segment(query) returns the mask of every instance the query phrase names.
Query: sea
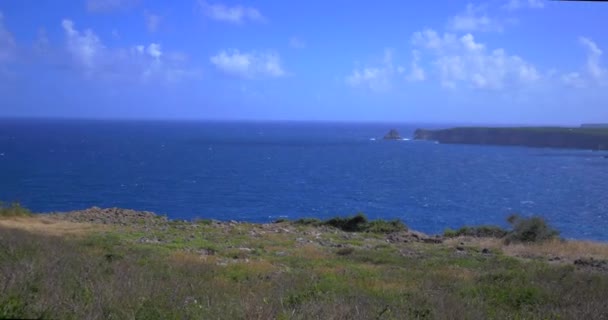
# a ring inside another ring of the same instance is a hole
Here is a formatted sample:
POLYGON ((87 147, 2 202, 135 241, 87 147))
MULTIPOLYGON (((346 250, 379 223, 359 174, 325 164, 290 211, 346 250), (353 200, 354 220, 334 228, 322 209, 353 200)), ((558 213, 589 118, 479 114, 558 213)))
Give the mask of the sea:
POLYGON ((412 229, 432 234, 467 225, 493 224, 507 227, 506 216, 515 213, 542 216, 566 238, 608 241, 608 159, 606 153, 584 150, 445 144, 411 139, 416 128, 438 128, 451 126, 398 123, 260 122, 92 120, 0 119, 0 201, 17 201, 36 212, 55 212, 97 207, 118 207, 152 211, 172 218, 189 220, 195 218, 257 222, 270 222, 281 218, 294 219, 305 217, 329 218, 363 212, 370 218, 401 219, 412 229), (385 141, 381 137, 394 127, 406 139, 398 141, 385 141))

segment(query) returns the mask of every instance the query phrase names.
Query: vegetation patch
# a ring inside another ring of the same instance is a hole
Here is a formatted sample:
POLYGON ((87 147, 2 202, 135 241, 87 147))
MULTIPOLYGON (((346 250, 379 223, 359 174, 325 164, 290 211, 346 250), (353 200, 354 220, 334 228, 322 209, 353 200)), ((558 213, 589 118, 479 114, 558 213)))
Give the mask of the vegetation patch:
POLYGON ((389 233, 403 231, 407 231, 408 229, 406 225, 402 221, 397 219, 388 221, 381 219, 369 221, 364 214, 360 213, 353 216, 345 217, 335 217, 324 221, 314 218, 305 218, 294 221, 294 223, 298 225, 319 226, 327 226, 339 229, 346 232, 358 232, 381 233, 389 233))
POLYGON ((471 236, 474 237, 484 237, 501 238, 505 237, 508 233, 508 231, 498 226, 487 225, 483 226, 468 226, 462 227, 456 230, 448 229, 445 230, 444 235, 446 237, 471 236))
POLYGON ((505 243, 520 242, 526 243, 539 242, 555 239, 559 237, 559 232, 548 225, 543 218, 536 216, 525 218, 515 214, 508 217, 507 220, 512 226, 512 230, 505 239, 505 243))
POLYGON ((19 203, 15 202, 14 202, 9 205, 4 204, 6 203, 0 202, 0 217, 28 217, 32 215, 31 211, 29 209, 22 207, 19 203))
MULTIPOLYGON (((321 221, 313 219, 275 224, 180 222, 139 223, 135 218, 131 224, 106 224, 103 228, 87 229, 91 224, 62 221, 58 218, 44 217, 52 222, 47 228, 64 222, 65 228, 86 229, 75 238, 58 232, 51 234, 0 223, 0 318, 103 319, 399 319, 604 319, 608 313, 605 297, 608 290, 608 273, 605 268, 608 257, 608 246, 596 243, 594 247, 580 242, 554 240, 505 246, 503 239, 474 237, 454 240, 468 242, 458 250, 449 242, 388 241, 390 237, 403 236, 404 232, 384 234, 390 230, 406 228, 399 223, 369 221, 362 215, 321 221), (507 255, 508 250, 543 250, 552 257, 558 255, 563 258, 558 261, 507 255), (493 242, 490 255, 480 249, 493 242), (558 253, 566 249, 575 260, 558 253), (594 259, 584 257, 591 252, 594 259)), ((545 230, 517 220, 509 234, 532 229, 535 234, 545 230)), ((463 234, 481 236, 494 235, 493 228, 466 229, 463 234)), ((43 218, 2 219, 7 222, 33 223, 43 218)))
POLYGON ((462 236, 467 236, 481 238, 495 238, 504 239, 506 244, 515 243, 537 243, 559 238, 559 232, 548 225, 542 217, 534 216, 528 218, 522 217, 516 214, 507 217, 507 221, 511 226, 511 230, 506 230, 497 226, 488 225, 484 226, 466 226, 456 230, 448 229, 444 230, 444 236, 450 238, 462 236))

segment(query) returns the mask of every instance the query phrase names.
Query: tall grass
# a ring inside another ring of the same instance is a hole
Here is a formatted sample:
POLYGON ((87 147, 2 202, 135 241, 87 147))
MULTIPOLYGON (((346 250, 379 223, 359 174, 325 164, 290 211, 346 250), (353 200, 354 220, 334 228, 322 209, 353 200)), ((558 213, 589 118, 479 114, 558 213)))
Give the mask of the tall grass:
POLYGON ((22 217, 31 216, 32 214, 30 210, 21 206, 18 202, 14 202, 9 205, 4 204, 6 203, 0 202, 0 217, 22 217))

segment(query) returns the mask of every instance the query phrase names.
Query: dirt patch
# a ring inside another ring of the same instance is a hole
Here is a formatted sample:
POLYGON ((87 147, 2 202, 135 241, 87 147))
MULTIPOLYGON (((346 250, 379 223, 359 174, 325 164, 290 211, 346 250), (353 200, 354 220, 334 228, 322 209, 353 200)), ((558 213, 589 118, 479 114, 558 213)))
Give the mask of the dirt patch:
POLYGON ((50 218, 55 219, 81 223, 105 224, 118 225, 133 225, 152 226, 166 224, 168 221, 167 217, 158 215, 154 213, 146 211, 139 211, 127 209, 115 208, 105 208, 91 207, 93 208, 62 213, 55 213, 44 215, 50 218))
POLYGON ((17 217, 0 219, 0 228, 5 228, 18 229, 34 233, 57 236, 68 235, 83 235, 95 231, 103 230, 104 227, 87 223, 78 223, 67 221, 63 221, 46 217, 40 217, 35 216, 31 217, 17 217))
POLYGON ((387 235, 386 240, 390 243, 404 243, 413 242, 434 243, 438 244, 443 242, 443 237, 437 236, 429 236, 423 233, 415 231, 410 230, 410 231, 397 232, 393 233, 387 235))
POLYGON ((574 261, 574 265, 582 269, 589 269, 597 271, 608 272, 608 260, 598 260, 591 258, 581 258, 574 261))

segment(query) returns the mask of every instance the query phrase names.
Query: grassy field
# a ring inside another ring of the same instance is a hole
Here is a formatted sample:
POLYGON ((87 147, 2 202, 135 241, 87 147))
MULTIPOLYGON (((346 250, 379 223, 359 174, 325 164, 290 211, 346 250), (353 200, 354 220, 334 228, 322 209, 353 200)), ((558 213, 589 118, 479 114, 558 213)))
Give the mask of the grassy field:
POLYGON ((0 318, 113 319, 608 319, 608 266, 603 267, 608 255, 608 245, 588 242, 552 240, 536 243, 510 243, 497 238, 453 235, 443 241, 417 241, 418 237, 396 223, 387 223, 397 231, 370 223, 356 232, 348 232, 329 224, 314 220, 268 224, 224 223, 203 220, 191 222, 168 221, 164 223, 119 225, 70 222, 50 216, 6 215, 0 219, 0 318))

